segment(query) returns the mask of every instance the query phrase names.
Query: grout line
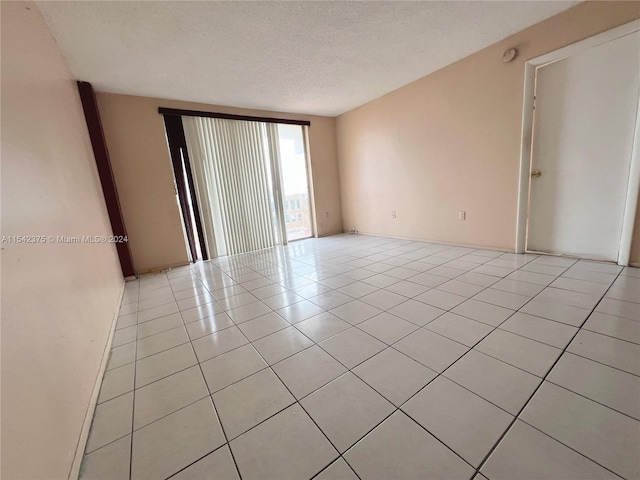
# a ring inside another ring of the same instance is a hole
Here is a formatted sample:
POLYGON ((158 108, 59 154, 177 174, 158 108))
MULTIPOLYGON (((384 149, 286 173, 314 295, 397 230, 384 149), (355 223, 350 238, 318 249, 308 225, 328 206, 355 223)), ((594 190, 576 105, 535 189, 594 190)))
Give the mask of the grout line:
MULTIPOLYGON (((351 373, 357 377, 360 381, 364 381, 362 379, 353 372, 352 373, 352 369, 356 368, 358 366, 371 358, 381 352, 382 351, 380 351, 369 357, 368 357, 351 368, 343 364, 347 370, 348 371, 344 373, 335 379, 322 386, 315 390, 314 391, 314 392, 333 382, 334 381, 343 376, 347 373, 351 373)), ((398 407, 394 404, 392 402, 388 402, 394 407, 394 410, 388 415, 379 422, 377 423, 368 431, 361 437, 356 441, 353 444, 347 451, 352 448, 356 444, 360 441, 367 435, 388 418, 393 414, 399 410, 400 410, 400 407, 398 407)), ((427 430, 421 425, 417 422, 411 417, 403 411, 402 412, 410 418, 422 428, 435 438, 443 444, 446 448, 450 450, 457 456, 467 463, 469 463, 463 458, 456 452, 443 442, 437 437, 436 437, 427 430)), ((313 418, 306 411, 302 405, 299 401, 297 401, 303 409, 316 425, 325 436, 326 437, 326 435, 323 430, 319 427, 313 418)), ((373 389, 373 390, 384 398, 387 399, 382 394, 365 382, 364 382, 366 385, 373 389)), ((429 384, 444 372, 446 369, 441 372, 429 382, 425 386, 425 387, 429 384)), ((337 361, 342 364, 342 362, 341 362, 330 353, 323 349, 323 350, 337 361)), ((282 381, 275 371, 274 372, 276 375, 287 389, 288 390, 290 389, 282 381)), ((385 348, 390 348, 390 345, 386 344, 385 343, 386 347, 382 350, 383 351, 387 349, 385 348)), ((471 350, 471 348, 467 350, 467 352, 460 357, 458 359, 465 355, 471 350)), ((318 343, 314 341, 314 344, 322 348, 318 343)), ((349 463, 347 462, 346 462, 349 466, 353 471, 353 469, 349 463)), ((362 332, 368 335, 371 335, 369 334, 359 329, 362 332)), ((311 393, 304 397, 305 398, 313 393, 312 391, 311 393)), ((456 362, 453 362, 447 369, 448 368, 456 362)), ((472 468, 474 468, 473 465, 469 464, 472 468)), ((424 388, 423 386, 423 388, 419 390, 416 394, 424 388)), ((496 329, 498 327, 495 327, 492 331, 496 329)), ((410 397, 411 398, 416 395, 415 394, 410 397)), ((337 335, 343 332, 339 332, 337 335)), ((267 419, 262 422, 269 420, 267 419)), ((328 340, 328 338, 323 340, 328 340)), ((468 348, 466 345, 465 348, 468 348)), ((334 444, 331 441, 332 445, 334 444)), ((295 353, 299 353, 301 352, 297 352, 295 353)), ((245 432, 242 434, 246 433, 248 432, 245 432)), ((328 438, 327 436, 327 439, 330 441, 328 438)), ((416 330, 413 331, 417 331, 417 328, 416 330)), ((276 414, 279 413, 278 411, 276 414)), ((254 427, 251 428, 255 428, 255 425, 254 427)), ((461 273, 462 274, 466 272, 461 273)), ((355 326, 356 328, 358 327, 356 326, 355 326)), ((271 366, 268 367, 271 368, 271 366)), ((390 307, 393 308, 395 307, 390 307)), ((454 308, 456 307, 451 307, 454 308)), ((448 337, 443 337, 446 338, 448 337)), ((402 303, 404 303, 403 301, 402 303)), ((411 333, 413 333, 412 331, 411 333)), ((491 333, 490 331, 489 333, 491 333)), ((331 338, 330 336, 329 338, 331 338)), ((374 336, 373 338, 375 338, 374 336)), ((383 341, 382 343, 384 343, 383 341)), ((310 348, 309 346, 308 348, 310 348)), ((287 358, 289 358, 288 356, 287 358)), ((410 356, 409 358, 411 358, 410 356)), ((419 361, 418 363, 420 363, 419 361)), ((428 366, 427 368, 429 368, 428 366)), ((269 418, 271 418, 270 416, 269 418)), ((260 423, 262 423, 261 421, 260 423)), ((346 461, 346 459, 344 460, 346 461)), ((505 320, 506 322, 506 319, 505 320)), ((273 372, 273 369, 272 370, 273 372)), ((294 397, 295 399, 295 396, 294 397)), ((335 446, 334 447, 335 449, 335 446)), ((338 452, 339 454, 339 451, 338 452)), ((342 455, 341 456, 342 458, 342 455)))
MULTIPOLYGON (((597 400, 590 398, 585 395, 575 391, 567 387, 548 379, 547 378, 546 382, 573 393, 581 397, 591 401, 616 412, 629 418, 636 421, 640 421, 640 418, 633 417, 633 416, 623 412, 613 407, 607 405, 597 400)), ((566 353, 571 354, 571 351, 566 353)))
MULTIPOLYGON (((214 402, 213 401, 212 395, 201 365, 200 359, 198 357, 189 334, 187 331, 187 336, 189 339, 189 344, 193 351, 194 355, 196 359, 197 365, 200 371, 202 380, 208 393, 208 397, 211 404, 224 437, 225 442, 222 446, 228 445, 229 450, 235 467, 238 474, 240 478, 242 478, 233 452, 230 447, 228 437, 223 425, 221 419, 214 402)), ((180 316, 183 322, 183 326, 186 332, 186 325, 183 318, 181 313, 180 316)), ((207 455, 211 454, 213 452, 209 452, 207 455)), ((175 299, 175 292, 174 297, 175 299)))
MULTIPOLYGON (((640 375, 635 374, 614 366, 607 364, 595 359, 573 352, 570 351, 566 353, 568 353, 591 361, 610 368, 635 377, 640 377, 640 375)), ((584 330, 582 328, 578 330, 580 331, 584 330)), ((589 331, 591 333, 595 333, 590 331, 589 331)))
POLYGON ((595 334, 610 338, 616 340, 634 345, 640 345, 640 342, 633 341, 618 337, 608 334, 588 329, 590 328, 582 328, 586 331, 595 334))
MULTIPOLYGON (((134 373, 133 386, 131 418, 130 446, 129 459, 129 478, 133 477, 132 476, 133 458, 133 446, 134 432, 135 410, 135 385, 136 381, 137 361, 137 339, 134 354, 134 373)), ((138 294, 138 305, 140 300, 140 285, 139 280, 135 280, 138 282, 138 286, 137 290, 138 294)), ((137 324, 138 316, 138 312, 136 308, 136 326, 137 324)), ((137 336, 137 326, 136 328, 136 338, 137 336)))
MULTIPOLYGON (((576 337, 590 316, 595 310, 606 294, 606 291, 596 303, 591 310, 591 313, 586 317, 565 347, 547 371, 542 380, 529 397, 529 398, 520 409, 510 424, 494 444, 477 468, 476 473, 480 473, 481 468, 482 468, 513 426, 522 413, 545 382, 546 379, 566 352, 568 348, 576 337)), ((578 452, 585 457, 609 471, 611 470, 583 454, 578 452)))
MULTIPOLYGON (((463 355, 460 357, 448 367, 447 368, 447 369, 443 370, 443 372, 441 372, 438 376, 444 373, 444 370, 445 372, 449 367, 450 369, 450 366, 454 364, 461 358, 462 358, 462 356, 466 355, 467 352, 468 354, 468 351, 472 350, 475 346, 474 344, 474 347, 472 347, 463 355)), ((509 320, 507 319, 511 317, 509 317, 507 318, 500 323, 499 325, 495 326, 493 330, 483 337, 484 338, 491 333, 497 329, 505 322, 507 321, 505 320, 509 320)), ((535 395, 535 391, 537 391, 544 382, 544 378, 542 379, 541 380, 538 386, 534 392, 535 395)), ((487 460, 485 459, 489 457, 487 456, 483 461, 480 466, 476 469, 476 473, 478 473, 480 468, 481 468, 482 464, 487 460)), ((507 432, 510 428, 513 423, 512 421, 512 423, 503 434, 503 436, 506 435, 507 432)), ((556 360, 556 362, 554 362, 554 366, 555 365, 562 355, 561 353, 556 360)), ((546 377, 553 367, 553 365, 547 372, 548 373, 544 376, 546 377)), ((571 342, 570 340, 567 344, 567 346, 565 347, 565 351, 566 349, 571 342)), ((604 294, 605 296, 604 292, 601 297, 601 299, 604 298, 604 294)), ((595 309, 595 308, 597 305, 598 304, 594 305, 593 309, 595 309)), ((515 420, 517 417, 516 415, 514 418, 514 423, 515 421, 515 420)), ((436 377, 437 379, 437 375, 435 378, 431 380, 431 381, 435 380, 436 377)), ((539 292, 540 294, 544 289, 544 288, 539 292)), ((576 336, 577 334, 579 330, 579 328, 576 332, 576 336)), ((496 446, 498 442, 499 444, 500 438, 497 443, 496 442, 496 446)), ((490 287, 491 286, 487 286, 485 289, 490 287)), ((476 346, 478 342, 479 343, 482 339, 476 343, 476 346)), ((530 339, 530 340, 535 341, 537 340, 530 339)), ((588 318, 588 316, 586 320, 585 318, 585 323, 586 321, 588 318)), ((473 297, 470 297, 466 299, 472 298, 473 297)), ((499 359, 498 359, 496 360, 503 361, 499 359)), ((526 263, 524 264, 523 265, 523 266, 527 264, 526 263)), ((519 309, 517 310, 516 311, 517 311, 521 310, 519 309)), ((511 293, 513 292, 509 292, 507 293, 511 293)), ((475 395, 475 392, 471 392, 474 393, 475 395)), ((425 427, 420 426, 423 428, 425 427)), ((495 444, 494 447, 492 448, 495 448, 495 444)), ((533 299, 533 298, 534 297, 530 298, 533 299)), ((445 378, 447 378, 446 375, 445 378)), ((524 408, 524 407, 525 406, 521 407, 524 408)), ((511 415, 508 411, 507 413, 509 413, 511 415)), ((454 308, 456 307, 451 307, 454 308)), ((433 332, 436 333, 438 332, 433 332)), ((538 342, 541 343, 543 342, 538 342)), ((506 363, 508 362, 503 362, 506 363)), ((526 407, 526 402, 525 405, 526 407)), ((528 261, 527 263, 529 263, 528 261)), ((521 268, 520 266, 519 268, 521 268)), ((518 270, 517 268, 516 270, 518 270)), ((505 278, 504 276, 503 278, 505 278)), ((479 291, 478 293, 480 293, 479 291)), ((504 308, 503 306, 502 308, 504 308)), ((521 306, 520 308, 522 308, 521 306)), ((450 308, 449 310, 451 310, 450 308)), ((513 312, 515 313, 515 311, 513 312)), ((428 323, 430 323, 429 321, 428 323)), ((447 338, 446 336, 445 338, 447 338)), ((526 338, 525 336, 524 338, 526 338)), ((516 368, 518 368, 517 366, 516 368)), ((540 378, 539 376, 538 378, 540 378)), ((428 382, 430 383, 432 382, 428 382)), ((501 438, 503 437, 499 437, 501 438)), ((456 453, 455 451, 454 453, 456 453)), ((574 336, 575 338, 575 335, 574 336)), ((414 395, 415 397, 415 394, 414 395)), ((406 412, 405 413, 406 415, 406 412)))
MULTIPOLYGON (((350 272, 350 271, 363 270, 363 267, 352 267, 351 269, 328 275, 328 276, 324 276, 324 274, 321 275, 324 277, 320 279, 313 279, 305 276, 304 275, 299 275, 294 273, 292 270, 287 269, 287 265, 290 265, 293 262, 307 263, 298 259, 293 259, 289 255, 283 255, 284 252, 290 252, 290 250, 278 249, 275 252, 271 252, 268 255, 266 251, 262 254, 259 255, 261 257, 268 257, 269 259, 272 259, 273 261, 275 255, 276 258, 279 259, 275 263, 266 259, 263 260, 262 258, 258 259, 256 258, 258 255, 255 254, 246 254, 236 257, 239 258, 238 263, 243 266, 239 267, 237 263, 232 267, 225 271, 220 268, 219 264, 209 263, 209 265, 212 265, 216 270, 207 269, 208 271, 205 272, 203 268, 197 270, 193 270, 192 267, 189 268, 189 273, 186 273, 185 275, 174 277, 173 278, 179 278, 180 279, 184 278, 185 280, 188 278, 193 282, 198 281, 210 295, 214 290, 220 290, 218 289, 211 290, 210 287, 201 280, 208 280, 209 285, 215 283, 216 279, 215 278, 207 278, 207 273, 210 274, 213 272, 215 273, 217 269, 220 275, 225 276, 230 279, 232 282, 235 282, 232 285, 226 286, 221 288, 228 288, 236 285, 242 287, 242 283, 238 282, 230 274, 237 270, 244 270, 247 269, 256 273, 261 276, 254 280, 260 279, 259 278, 268 278, 270 281, 274 281, 272 284, 269 285, 278 285, 286 289, 286 292, 293 292, 294 294, 297 294, 293 289, 289 287, 291 278, 295 278, 295 276, 299 276, 313 282, 319 283, 330 289, 325 293, 335 291, 341 293, 339 289, 357 282, 366 280, 366 278, 369 278, 377 275, 383 275, 384 272, 373 272, 373 274, 370 277, 363 278, 362 279, 355 279, 348 277, 352 281, 349 283, 338 288, 331 288, 328 285, 325 285, 321 281, 335 277, 344 275, 346 273, 350 272), (261 271, 265 271, 271 269, 271 268, 281 269, 282 273, 274 274, 274 275, 265 275, 261 271), (273 267, 268 266, 261 269, 261 271, 256 270, 255 268, 251 268, 256 266, 266 265, 272 263, 273 267), (251 261, 251 266, 248 264, 246 264, 241 261, 246 258, 250 259, 253 258, 253 261, 251 261), (275 281, 273 279, 274 276, 284 275, 284 278, 282 276, 280 281, 275 281)), ((437 285, 435 287, 429 287, 425 285, 416 284, 429 289, 410 298, 404 297, 404 295, 401 295, 405 299, 399 304, 386 309, 381 309, 382 311, 379 313, 360 323, 366 322, 368 320, 382 314, 400 305, 416 298, 415 297, 422 295, 421 294, 433 289, 436 289, 441 292, 452 293, 436 288, 461 276, 467 274, 467 273, 481 273, 472 271, 495 259, 497 259, 505 254, 498 255, 494 257, 486 257, 487 259, 484 263, 478 264, 471 270, 461 270, 461 273, 455 277, 447 278, 445 282, 443 282, 437 285)), ((333 260, 342 257, 342 256, 353 256, 344 252, 351 252, 351 248, 345 247, 345 248, 340 249, 337 251, 326 252, 317 249, 311 250, 306 258, 308 259, 309 256, 314 260, 313 263, 310 263, 309 265, 315 267, 316 269, 320 268, 323 269, 321 266, 317 264, 321 262, 326 262, 329 260, 333 262, 333 260)), ((381 290, 389 291, 385 289, 389 288, 390 286, 395 285, 402 282, 406 281, 410 282, 411 278, 428 272, 438 267, 446 267, 447 263, 460 260, 463 261, 462 257, 475 253, 476 251, 479 251, 478 249, 466 249, 471 251, 452 258, 447 258, 447 257, 438 257, 438 258, 445 258, 446 261, 437 265, 435 265, 427 270, 419 271, 409 277, 399 279, 394 277, 397 281, 383 287, 378 287, 377 285, 367 284, 376 288, 372 294, 381 290)), ((324 431, 317 424, 300 403, 300 401, 320 389, 337 379, 334 379, 326 384, 320 387, 306 395, 299 400, 292 394, 291 391, 289 390, 289 387, 286 384, 284 384, 273 368, 273 365, 271 365, 265 361, 267 366, 259 371, 262 371, 268 367, 276 376, 285 387, 290 392, 295 401, 294 403, 291 404, 283 409, 281 409, 279 412, 277 412, 273 415, 253 426, 245 432, 244 432, 236 438, 243 435, 258 425, 264 422, 293 405, 298 404, 298 403, 305 413, 308 415, 323 434, 326 437, 326 434, 324 434, 324 431)), ((397 349, 393 345, 412 333, 415 333, 420 328, 424 328, 432 333, 434 333, 448 339, 450 341, 457 341, 440 334, 438 332, 433 332, 424 327, 441 316, 433 319, 430 322, 427 322, 425 325, 418 325, 412 322, 408 322, 416 326, 417 328, 400 339, 397 340, 391 344, 385 342, 382 342, 385 346, 382 351, 376 353, 351 368, 346 366, 348 372, 351 373, 361 380, 360 377, 358 377, 352 370, 374 356, 380 353, 388 348, 392 348, 397 351, 397 349)), ((409 398, 409 400, 415 396, 421 391, 428 386, 436 378, 443 374, 449 368, 457 362, 458 360, 463 357, 470 351, 476 347, 478 343, 480 343, 481 341, 501 326, 514 313, 521 310, 526 303, 520 309, 513 311, 513 313, 499 324, 496 326, 485 324, 482 322, 484 325, 487 325, 493 327, 492 330, 484 336, 481 339, 473 345, 472 347, 469 348, 467 345, 464 345, 468 350, 462 355, 459 358, 441 372, 436 375, 435 377, 427 383, 427 384, 409 398)), ((483 287, 481 290, 474 295, 470 297, 463 296, 466 298, 463 300, 463 303, 471 299, 475 296, 485 290, 488 289, 496 283, 510 276, 515 271, 519 271, 523 267, 532 261, 539 257, 535 257, 527 262, 524 263, 504 277, 496 277, 497 280, 491 284, 486 286, 481 285, 471 284, 479 287, 483 287)), ((403 266, 415 261, 419 261, 430 256, 438 256, 437 254, 449 250, 459 248, 454 246, 449 246, 430 254, 420 257, 421 258, 416 260, 410 260, 401 265, 385 264, 390 265, 392 268, 386 271, 392 270, 397 268, 407 268, 403 266)), ((313 339, 310 339, 312 341, 312 344, 294 353, 275 363, 279 363, 314 346, 320 347, 322 351, 330 355, 333 358, 340 363, 342 363, 332 355, 329 352, 327 352, 319 345, 319 343, 322 343, 323 341, 328 340, 329 338, 332 338, 335 335, 332 335, 331 337, 324 339, 321 342, 315 342, 313 339)), ((567 345, 563 351, 558 357, 552 366, 552 367, 547 371, 547 374, 545 374, 545 377, 541 379, 539 386, 534 390, 534 392, 522 408, 519 413, 521 413, 540 387, 545 381, 546 377, 550 372, 562 356, 571 342, 567 343, 567 345)), ((509 430, 517 418, 515 416, 513 421, 494 445, 489 453, 483 461, 474 471, 479 472, 480 469, 492 452, 500 442, 501 440, 509 430)), ((390 404, 395 407, 394 411, 377 424, 350 447, 347 450, 348 451, 385 420, 398 410, 400 410, 400 407, 397 407, 391 401, 390 404)), ((346 322, 348 325, 347 329, 339 332, 336 335, 338 335, 346 331, 348 331, 351 328, 357 328, 361 332, 365 333, 367 335, 372 335, 358 327, 358 324, 351 324, 350 322, 346 322)), ((393 255, 388 257, 386 260, 389 260, 393 258, 399 258, 402 255, 408 254, 420 250, 425 247, 416 248, 400 254, 393 255)), ((207 389, 207 390, 212 401, 212 394, 211 391, 209 390, 209 386, 207 385, 206 380, 202 371, 201 363, 196 354, 196 361, 201 371, 201 373, 207 389)), ((220 447, 221 448, 224 445, 229 445, 229 442, 225 432, 224 432, 224 427, 222 426, 222 423, 220 420, 219 416, 217 415, 217 410, 215 404, 212 403, 214 407, 214 411, 216 412, 216 415, 218 416, 218 421, 220 422, 221 427, 224 434, 226 443, 220 447)), ((163 285, 157 288, 161 288, 165 286, 169 286, 170 287, 175 300, 175 294, 171 285, 171 278, 165 272, 164 274, 170 285, 163 285)), ((236 326, 236 329, 239 324, 238 324, 232 319, 233 325, 220 330, 217 330, 216 332, 212 332, 211 334, 203 335, 201 338, 211 335, 214 333, 217 333, 221 331, 231 328, 232 326, 236 326)), ((251 345, 254 350, 256 350, 253 345, 253 342, 249 341, 248 337, 244 334, 244 332, 238 328, 248 342, 247 344, 242 345, 241 347, 236 347, 237 349, 247 345, 251 345)), ((355 259, 364 259, 375 255, 378 255, 378 253, 372 253, 368 255, 360 256, 360 257, 355 257, 355 259)), ((195 350, 193 346, 193 341, 198 339, 191 339, 191 337, 187 334, 189 340, 188 341, 195 354, 195 350)), ((357 298, 351 296, 347 294, 349 297, 351 297, 351 300, 348 303, 356 300, 362 301, 363 303, 368 303, 361 300, 362 296, 357 298)), ((367 243, 384 245, 385 244, 392 243, 389 241, 386 242, 375 241, 375 242, 370 242, 367 243)), ((400 247, 412 244, 420 243, 421 245, 424 245, 421 242, 407 242, 406 244, 402 245, 395 250, 396 252, 400 247)), ((588 317, 583 322, 572 338, 572 340, 582 328, 582 327, 589 317, 588 317)), ((270 333, 253 341, 259 340, 261 338, 267 337, 270 335, 277 333, 283 329, 278 330, 270 333)), ((349 463, 344 458, 342 454, 338 451, 339 454, 338 458, 342 458, 353 471, 353 469, 349 463)), ((256 300, 261 302, 267 298, 281 294, 283 292, 272 295, 261 299, 256 298, 256 300)), ((304 332, 302 332, 296 327, 296 324, 289 324, 295 328, 296 328, 296 331, 306 337, 304 332)), ((135 408, 135 367, 134 367, 134 408, 135 408)), ((325 269, 327 272, 332 273, 333 264, 325 269)), ((454 308, 456 308, 458 305, 452 307, 443 311, 442 315, 446 312, 453 310, 454 308)), ((384 395, 380 394, 380 392, 377 392, 377 390, 365 382, 363 382, 379 394, 383 396, 383 398, 386 398, 384 395)), ((184 322, 184 319, 182 318, 182 311, 177 312, 179 313, 183 323, 183 327, 186 327, 186 323, 184 322)), ((238 469, 235 457, 233 457, 233 453, 229 447, 232 457, 234 461, 234 464, 236 465, 236 469, 238 469)), ((334 464, 337 459, 326 466, 321 471, 324 471, 327 468, 334 464)), ((237 383, 247 378, 252 375, 258 372, 255 372, 249 375, 247 377, 244 377, 243 379, 237 381, 230 385, 237 383)), ((277 311, 269 307, 270 311, 267 314, 272 312, 280 316, 277 311)), ((456 452, 445 444, 444 442, 440 442, 461 458, 456 452)), ((382 246, 374 247, 372 249, 367 249, 369 251, 374 248, 376 249, 382 249, 382 251, 386 251, 382 246)), ((320 305, 318 305, 322 310, 324 312, 332 313, 320 305)), ((541 292, 537 293, 536 296, 550 286, 541 286, 542 288, 541 292)), ((230 352, 227 351, 211 358, 215 358, 230 352)), ((217 299, 213 298, 212 303, 219 304, 219 301, 217 299)), ((131 471, 132 455, 130 455, 130 471, 131 471)), ((422 428, 433 436, 429 431, 416 422, 422 428)), ((143 358, 148 358, 159 353, 163 352, 157 352, 152 355, 143 358)), ((598 301, 591 311, 592 313, 596 308, 598 301)), ((385 263, 384 260, 378 260, 377 262, 379 263, 385 263)), ((250 319, 247 322, 258 318, 263 315, 250 319)), ((309 301, 309 298, 311 297, 302 297, 305 300, 309 301)), ((534 339, 528 340, 539 342, 539 343, 544 343, 534 339)), ((410 356, 407 356, 418 363, 422 363, 417 361, 410 356)), ((140 288, 138 288, 138 297, 140 296, 140 288)), ((207 293, 200 293, 195 295, 193 297, 207 293)), ((336 378, 340 378, 341 376, 345 375, 347 372, 342 374, 336 378)), ((193 288, 196 288, 201 286, 196 284, 193 288)), ((138 339, 136 339, 136 354, 137 354, 137 341, 138 339)), ((159 317, 155 319, 147 320, 150 321, 158 319, 163 317, 159 317)), ((426 302, 420 302, 430 306, 432 305, 428 304, 426 302)), ((132 414, 132 429, 133 429, 133 414, 132 414)), ((333 445, 333 443, 327 437, 327 440, 333 445)), ((496 307, 505 308, 503 306, 499 305, 496 307)), ((429 368, 430 370, 433 370, 426 365, 424 365, 426 368, 429 368)), ((600 301, 602 301, 602 298, 604 298, 604 293, 603 296, 600 298, 600 301)), ((438 439, 438 441, 441 441, 435 435, 434 438, 438 439)), ((565 267, 565 273, 569 267, 565 267)), ((616 277, 616 279, 619 277, 620 271, 616 277)), ((187 298, 192 298, 192 297, 186 297, 186 298, 181 300, 186 300, 187 298)), ((287 323, 291 323, 286 319, 284 319, 287 323)), ((260 352, 256 352, 263 358, 260 352)), ((134 361, 137 364, 138 359, 137 358, 134 361)), ((131 434, 132 442, 133 442, 133 434, 131 434)), ((556 275, 555 277, 560 278, 560 275, 556 275)), ((427 245, 438 245, 429 243, 427 245)), ((474 321, 479 321, 475 319, 469 319, 474 321)), ((555 321, 551 319, 545 319, 550 321, 555 321)), ((218 274, 213 275, 215 277, 219 276, 218 274)), ((171 374, 172 375, 180 372, 175 372, 171 374)), ((188 465, 181 470, 184 470, 185 468, 188 468, 188 465)), ((227 262, 227 267, 231 262, 227 262)), ((576 263, 575 261, 572 265, 573 267, 576 263)), ((229 311, 225 309, 224 311, 225 313, 229 311)), ((174 348, 178 346, 173 346, 169 348, 174 348)), ((155 381, 159 381, 159 379, 152 382, 151 383, 155 383, 155 381)), ((533 297, 527 303, 536 297, 533 297)), ((378 308, 377 306, 371 305, 376 308, 378 308)), ((447 268, 455 268, 455 267, 447 267, 447 268)), ((609 288, 611 288, 611 285, 613 285, 613 281, 609 288)), ((250 293, 252 290, 246 291, 250 293)), ((192 308, 196 308, 200 306, 196 306, 192 308)), ((306 321, 308 318, 312 318, 313 316, 305 319, 306 321)), ((240 322, 240 324, 245 323, 245 322, 240 322)), ((519 335, 524 338, 529 338, 519 335)), ((168 375, 162 378, 167 378, 168 375)), ((537 272, 530 272, 530 273, 537 273, 537 272)), ((253 280, 248 280, 249 282, 253 281, 253 280)), ((333 309, 340 307, 340 305, 333 309)), ((196 460, 195 463, 201 459, 196 460)), ((402 405, 407 404, 404 402, 402 405)), ((506 268, 506 267, 500 267, 500 268, 506 268)), ((263 288, 258 286, 257 288, 263 288)), ((163 332, 157 332, 157 333, 163 333, 163 332)), ((378 340, 376 337, 372 337, 378 340)), ((197 401, 200 401, 201 399, 198 399, 197 401)), ((213 452, 209 452, 208 455, 213 452)), ((508 292, 507 293, 513 293, 513 292, 508 292)), ((138 311, 134 312, 137 314, 138 311)), ((518 281, 518 280, 513 280, 513 281, 518 281)), ((287 308, 288 306, 282 308, 287 308)), ((499 359, 496 360, 503 361, 499 359)), ((206 361, 211 360, 207 359, 206 361)), ((512 367, 519 368, 514 366, 512 367)), ((201 457, 202 459, 205 456, 201 457)), ((366 282, 362 282, 366 284, 366 282)), ((153 334, 152 336, 157 334, 153 334)), ((232 349, 231 351, 236 349, 232 349)), ((462 387, 466 389, 466 387, 462 387)), ((483 400, 487 400, 483 398, 483 400)), ((405 413, 408 416, 404 411, 402 412, 405 413)), ((160 420, 158 419, 154 421, 160 420)), ((344 321, 341 319, 339 320, 344 321)), ((147 339, 149 336, 146 337, 147 339)), ((163 350, 164 351, 169 349, 163 350)), ((186 369, 180 370, 181 371, 186 369)), ((403 258, 403 260, 406 260, 403 258)), ((323 295, 322 293, 320 295, 323 295)), ((167 330, 165 330, 165 333, 167 330)), ((404 353, 401 352, 404 355, 404 353)), ((412 419, 415 422, 415 420, 412 419)), ((153 277, 148 277, 153 278, 153 277)), ((395 292, 390 292, 395 293, 395 292)), ((590 295, 590 294, 585 295, 590 295)), ((154 307, 149 307, 154 308, 154 307)), ((435 307, 440 308, 440 307, 435 307)), ((594 333, 598 334, 595 332, 594 333)), ((633 342, 628 343, 633 343, 633 342)), ((507 362, 502 362, 507 363, 507 362)), ((186 367, 191 368, 191 367, 186 367)), ((473 392, 474 394, 477 395, 473 392)), ((181 407, 186 408, 186 407, 181 407)))
POLYGON ((311 480, 317 479, 320 475, 334 465, 340 460, 342 459, 354 475, 359 479, 361 479, 361 478, 353 468, 346 460, 343 456, 344 455, 340 455, 340 456, 324 467, 316 474, 311 477, 311 480))
MULTIPOLYGON (((519 418, 516 418, 516 421, 519 421, 532 428, 549 438, 565 447, 591 462, 601 467, 606 470, 612 474, 616 477, 621 479, 628 480, 620 475, 597 462, 593 459, 587 456, 579 451, 555 438, 547 433, 519 418)), ((509 429, 512 428, 510 424, 509 429)), ((480 472, 482 475, 485 475, 480 472)))
MULTIPOLYGON (((224 443, 218 447, 202 456, 190 463, 174 473, 165 479, 168 480, 173 478, 193 465, 204 459, 206 457, 212 454, 225 447, 229 448, 229 452, 231 450, 228 443, 224 443)), ((237 472, 237 465, 236 470, 237 472)), ((233 460, 233 454, 232 457, 233 460)), ((234 462, 235 465, 235 459, 234 462)))

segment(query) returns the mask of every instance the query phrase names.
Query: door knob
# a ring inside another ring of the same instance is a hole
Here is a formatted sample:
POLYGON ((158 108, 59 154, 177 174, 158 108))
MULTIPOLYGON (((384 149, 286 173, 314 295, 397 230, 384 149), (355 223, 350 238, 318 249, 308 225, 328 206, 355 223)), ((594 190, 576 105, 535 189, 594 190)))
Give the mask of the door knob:
POLYGON ((536 178, 541 176, 541 172, 538 170, 534 170, 536 171, 531 172, 531 177, 535 177, 536 178))

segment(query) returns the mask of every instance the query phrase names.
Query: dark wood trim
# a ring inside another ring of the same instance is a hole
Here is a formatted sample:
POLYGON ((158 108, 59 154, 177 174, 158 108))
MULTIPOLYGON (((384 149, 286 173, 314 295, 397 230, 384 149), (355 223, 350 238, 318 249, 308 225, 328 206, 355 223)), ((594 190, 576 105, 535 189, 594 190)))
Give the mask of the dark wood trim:
POLYGON ((198 238, 202 259, 203 260, 208 260, 209 256, 204 237, 203 227, 196 193, 187 149, 182 147, 184 166, 191 199, 191 205, 193 210, 193 214, 198 234, 198 238))
POLYGON ((193 211, 192 213, 195 221, 202 258, 204 261, 209 260, 209 256, 204 237, 203 227, 194 183, 186 141, 183 128, 181 128, 180 132, 183 143, 183 147, 181 147, 182 157, 184 164, 184 169, 189 187, 190 196, 191 200, 191 204, 193 211))
POLYGON ((164 121, 173 168, 175 181, 178 192, 183 219, 193 260, 197 260, 197 254, 194 231, 192 226, 191 219, 195 221, 202 258, 207 261, 209 257, 204 240, 203 229, 195 189, 182 122, 180 116, 164 115, 164 121), (190 198, 193 211, 189 208, 189 200, 190 198))
POLYGON ((195 246, 194 234, 191 222, 191 213, 188 208, 187 191, 182 170, 182 159, 180 153, 180 145, 176 133, 176 122, 173 118, 164 116, 164 119, 168 145, 174 174, 174 179, 179 199, 179 204, 181 209, 184 226, 188 242, 192 260, 197 259, 197 252, 195 246))
MULTIPOLYGON (((127 237, 127 234, 109 156, 93 87, 90 83, 78 81, 77 84, 92 146, 109 217, 113 234, 117 237, 127 237)), ((135 276, 135 271, 128 241, 115 243, 121 267, 124 277, 135 276)))
POLYGON ((194 116, 201 117, 218 118, 234 120, 262 122, 310 126, 310 121, 265 117, 239 115, 211 112, 167 108, 163 107, 158 108, 159 113, 168 116, 194 116))

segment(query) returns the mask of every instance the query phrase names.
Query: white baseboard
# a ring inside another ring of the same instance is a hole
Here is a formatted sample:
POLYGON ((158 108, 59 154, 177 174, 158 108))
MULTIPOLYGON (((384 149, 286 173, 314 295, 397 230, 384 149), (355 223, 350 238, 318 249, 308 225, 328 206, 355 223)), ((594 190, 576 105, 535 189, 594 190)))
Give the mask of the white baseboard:
MULTIPOLYGON (((483 245, 479 245, 459 243, 440 240, 424 239, 425 238, 406 237, 393 235, 364 232, 359 231, 357 235, 371 236, 376 237, 383 237, 402 240, 406 240, 438 244, 486 250, 495 251, 506 252, 510 253, 514 252, 514 247, 495 247, 483 245)), ((344 231, 339 233, 350 234, 350 231, 344 231)))
POLYGON ((116 310, 104 350, 99 370, 98 370, 94 386, 83 424, 77 446, 69 476, 69 480, 77 480, 79 475, 84 454, 92 421, 95 411, 100 390, 106 367, 108 362, 118 317, 125 289, 126 281, 123 279, 122 285, 116 310))
POLYGON ((329 232, 321 234, 316 235, 315 238, 321 238, 334 235, 343 233, 343 232, 339 230, 334 232, 329 232))

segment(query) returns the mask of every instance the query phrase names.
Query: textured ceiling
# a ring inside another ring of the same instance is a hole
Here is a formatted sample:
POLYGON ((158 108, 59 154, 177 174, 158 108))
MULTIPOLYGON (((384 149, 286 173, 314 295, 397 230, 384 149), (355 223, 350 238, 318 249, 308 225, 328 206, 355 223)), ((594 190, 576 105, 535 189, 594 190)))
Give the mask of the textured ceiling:
POLYGON ((320 2, 310 1, 288 2, 177 2, 39 1, 38 5, 64 54, 73 73, 78 79, 91 82, 98 91, 157 97, 232 106, 333 116, 345 112, 447 65, 578 3, 557 1, 549 2, 428 2, 320 2))

